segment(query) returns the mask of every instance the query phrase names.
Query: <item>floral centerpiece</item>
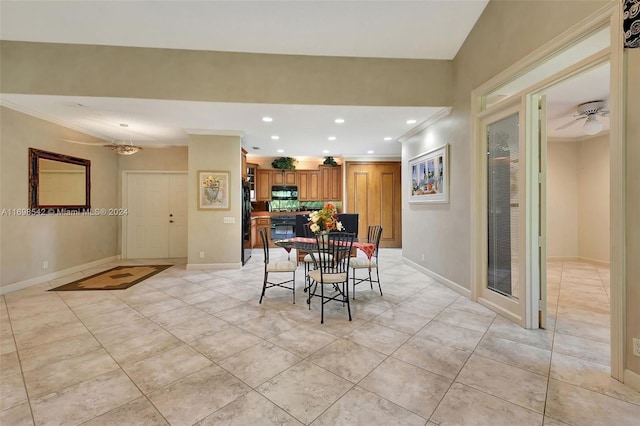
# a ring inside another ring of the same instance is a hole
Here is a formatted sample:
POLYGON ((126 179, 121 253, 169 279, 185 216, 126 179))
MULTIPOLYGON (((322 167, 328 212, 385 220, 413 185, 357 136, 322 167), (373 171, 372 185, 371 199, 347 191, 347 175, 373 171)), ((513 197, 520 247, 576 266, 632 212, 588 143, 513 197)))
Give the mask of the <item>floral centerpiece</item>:
POLYGON ((325 233, 334 230, 341 231, 344 229, 342 224, 338 219, 337 210, 336 206, 330 203, 326 203, 324 207, 321 210, 312 212, 309 216, 309 224, 310 230, 314 233, 325 233))
POLYGON ((219 192, 221 187, 221 182, 220 178, 209 175, 203 180, 202 185, 204 189, 204 194, 209 202, 214 202, 218 197, 219 192))

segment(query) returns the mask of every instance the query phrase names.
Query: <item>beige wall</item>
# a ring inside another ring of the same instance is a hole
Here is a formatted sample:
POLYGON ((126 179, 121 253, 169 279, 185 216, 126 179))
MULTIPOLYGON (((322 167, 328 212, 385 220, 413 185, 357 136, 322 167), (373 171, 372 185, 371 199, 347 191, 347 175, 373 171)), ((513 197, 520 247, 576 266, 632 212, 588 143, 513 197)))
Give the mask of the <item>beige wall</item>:
POLYGON ((555 142, 549 141, 547 148, 547 229, 547 256, 551 261, 555 258, 574 258, 578 256, 578 161, 579 142, 555 142))
POLYGON ((188 195, 189 202, 188 217, 188 268, 193 269, 197 268, 201 265, 210 265, 210 267, 240 267, 241 234, 241 139, 237 136, 195 135, 189 135, 188 163, 189 161, 188 195), (225 170, 230 172, 230 210, 197 210, 198 198, 198 170, 208 170, 212 171, 225 170), (223 223, 226 217, 233 218, 234 223, 223 223), (201 260, 199 254, 202 250, 205 254, 201 260))
POLYGON ((626 368, 640 375, 640 357, 633 356, 632 343, 632 338, 640 338, 640 166, 640 119, 640 76, 640 49, 625 50, 626 72, 627 76, 626 95, 626 224, 626 329, 626 349, 625 354, 626 368))
POLYGON ((574 1, 491 1, 487 6, 455 58, 453 66, 453 78, 454 92, 452 113, 425 131, 403 144, 402 158, 404 163, 414 156, 445 143, 450 143, 450 200, 449 204, 425 205, 408 205, 408 191, 405 184, 403 218, 404 228, 403 239, 403 254, 407 259, 428 269, 465 288, 470 289, 470 186, 472 182, 470 174, 471 162, 471 126, 470 111, 471 91, 577 23, 609 2, 605 1, 582 1, 578 9, 574 1), (424 242, 427 238, 431 243, 426 248, 424 242), (425 261, 420 256, 426 252, 425 261))
MULTIPOLYGON (((5 215, 0 223, 0 235, 2 250, 0 286, 4 287, 33 278, 117 255, 117 218, 113 216, 61 216, 51 215, 30 217, 5 215), (43 269, 43 261, 49 262, 49 269, 43 269)), ((28 148, 31 147, 91 160, 91 208, 117 208, 116 186, 117 154, 101 146, 103 141, 21 113, 1 106, 0 110, 1 174, 1 209, 28 209, 28 148), (98 143, 98 147, 67 142, 63 139, 98 143)))
POLYGON ((610 227, 610 171, 609 136, 606 134, 598 136, 570 141, 548 141, 547 184, 547 255, 549 259, 560 258, 578 258, 584 261, 609 263, 610 227))
POLYGON ((585 139, 579 143, 578 162, 578 257, 584 260, 609 263, 610 257, 610 152, 609 136, 605 134, 598 137, 585 139))
POLYGON ((1 63, 0 84, 4 93, 33 93, 78 96, 94 96, 205 101, 307 104, 330 105, 445 106, 451 103, 452 61, 435 60, 360 58, 242 53, 105 46, 1 41, 0 46, 1 63))

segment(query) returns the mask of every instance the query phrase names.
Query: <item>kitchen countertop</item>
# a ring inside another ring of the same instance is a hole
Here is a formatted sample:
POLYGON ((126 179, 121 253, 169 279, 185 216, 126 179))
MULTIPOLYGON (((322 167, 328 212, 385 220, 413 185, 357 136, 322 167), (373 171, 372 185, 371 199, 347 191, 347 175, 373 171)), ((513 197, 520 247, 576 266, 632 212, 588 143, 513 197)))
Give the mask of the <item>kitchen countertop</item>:
POLYGON ((259 211, 253 211, 251 214, 251 218, 266 218, 282 216, 294 216, 300 214, 305 214, 307 215, 311 213, 310 211, 303 211, 283 212, 279 212, 259 211))

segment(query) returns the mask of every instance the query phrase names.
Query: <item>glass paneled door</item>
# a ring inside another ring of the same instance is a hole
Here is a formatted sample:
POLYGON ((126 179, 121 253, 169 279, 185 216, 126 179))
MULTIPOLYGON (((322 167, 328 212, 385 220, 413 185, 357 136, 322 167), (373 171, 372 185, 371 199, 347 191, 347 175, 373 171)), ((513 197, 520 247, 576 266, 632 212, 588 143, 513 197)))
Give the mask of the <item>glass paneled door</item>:
POLYGON ((519 104, 487 116, 481 121, 483 138, 482 142, 487 156, 483 168, 484 186, 483 204, 484 208, 483 233, 486 239, 486 250, 483 263, 483 280, 482 287, 478 295, 478 301, 524 326, 524 305, 523 301, 525 252, 524 215, 523 203, 524 199, 524 147, 521 129, 522 114, 519 110, 519 104))

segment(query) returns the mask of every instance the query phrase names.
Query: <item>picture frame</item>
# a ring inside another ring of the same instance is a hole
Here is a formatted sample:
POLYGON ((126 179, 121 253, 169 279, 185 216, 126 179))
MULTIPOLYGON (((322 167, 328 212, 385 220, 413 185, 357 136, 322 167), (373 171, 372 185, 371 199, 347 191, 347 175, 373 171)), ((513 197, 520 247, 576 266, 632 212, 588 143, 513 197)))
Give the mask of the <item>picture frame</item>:
POLYGON ((449 144, 445 144, 412 158, 408 162, 408 169, 410 174, 409 185, 409 203, 449 203, 449 161, 448 156, 449 144))
POLYGON ((214 171, 200 170, 197 172, 198 180, 198 210, 230 210, 230 196, 229 192, 230 182, 230 171, 214 171))

